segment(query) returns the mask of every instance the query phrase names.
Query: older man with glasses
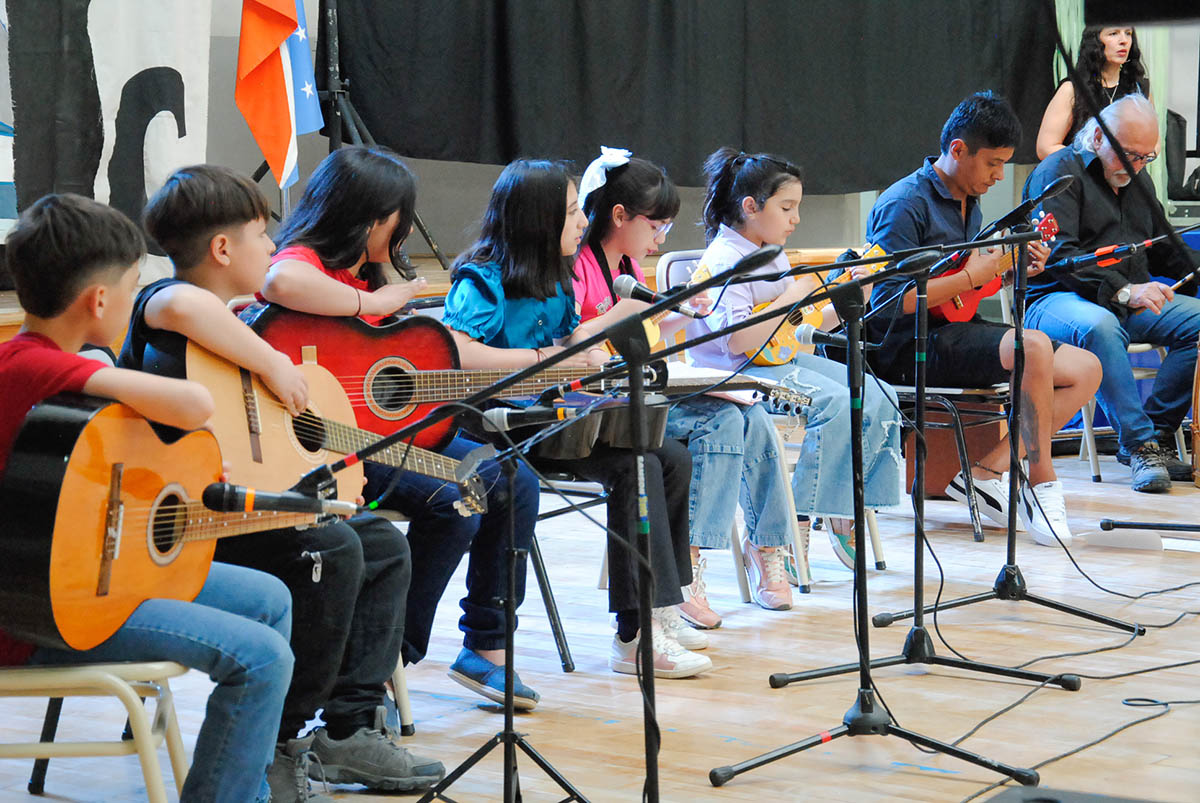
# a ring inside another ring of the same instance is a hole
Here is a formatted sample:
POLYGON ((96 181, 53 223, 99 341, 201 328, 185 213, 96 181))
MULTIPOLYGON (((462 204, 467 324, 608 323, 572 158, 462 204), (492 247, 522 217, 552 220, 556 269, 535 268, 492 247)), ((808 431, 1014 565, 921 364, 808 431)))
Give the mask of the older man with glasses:
MULTIPOLYGON (((1105 370, 1098 396, 1102 408, 1116 430, 1119 441, 1118 461, 1132 468, 1132 487, 1139 492, 1168 491, 1172 480, 1191 480, 1191 467, 1176 458, 1168 445, 1189 407, 1200 329, 1200 299, 1179 294, 1151 276, 1183 277, 1195 268, 1199 255, 1190 249, 1184 255, 1165 242, 1116 263, 1100 262, 1076 269, 1051 269, 1030 278, 1026 324, 1060 341, 1076 345, 1095 353, 1105 370), (1143 405, 1126 352, 1129 342, 1145 342, 1169 348, 1158 374, 1152 392, 1143 405)), ((1065 192, 1043 202, 1042 211, 1053 214, 1061 229, 1047 263, 1087 254, 1108 245, 1143 241, 1164 233, 1142 193, 1128 186, 1140 180, 1153 196, 1153 184, 1141 169, 1155 158, 1159 134, 1154 106, 1139 93, 1122 98, 1105 108, 1100 115, 1129 159, 1135 175, 1130 175, 1095 119, 1080 130, 1072 146, 1053 153, 1035 169, 1025 187, 1025 198, 1034 197, 1060 176, 1073 175, 1077 181, 1065 192)))

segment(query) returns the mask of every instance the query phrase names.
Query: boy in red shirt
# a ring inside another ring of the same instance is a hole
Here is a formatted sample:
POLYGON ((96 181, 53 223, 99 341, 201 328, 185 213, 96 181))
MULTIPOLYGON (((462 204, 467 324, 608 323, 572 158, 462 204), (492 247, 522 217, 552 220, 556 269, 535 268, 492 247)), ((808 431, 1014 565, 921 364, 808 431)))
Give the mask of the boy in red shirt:
MULTIPOLYGON (((0 346, 0 470, 4 471, 15 437, 31 407, 60 392, 78 392, 114 399, 159 422, 187 430, 202 426, 214 410, 211 395, 199 384, 109 367, 75 354, 85 342, 108 343, 125 327, 145 245, 139 229, 118 211, 78 195, 47 195, 25 211, 6 239, 7 261, 26 317, 19 335, 0 346)), ((92 650, 74 651, 28 645, 0 632, 0 663, 61 664, 124 661, 171 660, 205 672, 217 685, 210 697, 181 801, 264 801, 270 798, 265 774, 272 757, 275 730, 291 674, 291 600, 280 581, 255 570, 215 563, 196 601, 156 599, 143 602, 116 633, 92 650)))

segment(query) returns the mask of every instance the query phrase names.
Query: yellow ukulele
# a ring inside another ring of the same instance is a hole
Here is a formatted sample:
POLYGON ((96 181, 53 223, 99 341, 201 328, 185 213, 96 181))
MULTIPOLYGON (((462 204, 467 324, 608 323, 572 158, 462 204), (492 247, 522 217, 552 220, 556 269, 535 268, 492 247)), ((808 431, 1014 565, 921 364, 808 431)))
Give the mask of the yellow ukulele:
MULTIPOLYGON (((761 350, 755 349, 746 352, 746 357, 752 357, 753 365, 766 366, 777 366, 790 362, 803 347, 796 339, 795 334, 797 327, 807 324, 819 329, 822 321, 824 309, 832 300, 828 298, 792 310, 770 340, 761 350)), ((849 270, 828 282, 826 286, 838 285, 853 279, 849 270)), ((876 245, 870 245, 864 252, 863 257, 883 255, 884 251, 876 245)), ((886 261, 865 266, 872 275, 886 267, 886 261)), ((762 303, 754 307, 751 314, 760 313, 774 301, 762 303)))

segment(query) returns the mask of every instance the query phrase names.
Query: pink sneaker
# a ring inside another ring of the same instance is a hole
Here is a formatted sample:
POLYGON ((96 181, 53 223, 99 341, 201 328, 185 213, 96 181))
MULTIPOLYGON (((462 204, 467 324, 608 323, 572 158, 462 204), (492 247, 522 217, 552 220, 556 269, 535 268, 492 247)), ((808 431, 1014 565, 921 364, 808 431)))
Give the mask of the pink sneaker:
POLYGON ((711 609, 706 597, 706 585, 703 576, 706 566, 706 558, 700 557, 697 563, 692 566, 693 580, 690 586, 683 588, 684 602, 677 606, 680 616, 692 626, 701 629, 712 629, 719 628, 723 619, 711 609))
POLYGON ((789 610, 792 605, 791 589, 787 581, 785 563, 786 554, 784 548, 766 547, 758 548, 748 540, 743 543, 743 556, 754 600, 762 607, 769 610, 789 610))
MULTIPOLYGON (((660 626, 661 615, 652 618, 653 670, 655 678, 680 678, 691 677, 712 669, 712 661, 707 657, 685 649, 660 626)), ((619 635, 614 635, 610 656, 610 667, 616 672, 626 674, 636 674, 637 670, 639 637, 630 642, 622 642, 619 635)), ((655 609, 656 615, 659 609, 655 609)))

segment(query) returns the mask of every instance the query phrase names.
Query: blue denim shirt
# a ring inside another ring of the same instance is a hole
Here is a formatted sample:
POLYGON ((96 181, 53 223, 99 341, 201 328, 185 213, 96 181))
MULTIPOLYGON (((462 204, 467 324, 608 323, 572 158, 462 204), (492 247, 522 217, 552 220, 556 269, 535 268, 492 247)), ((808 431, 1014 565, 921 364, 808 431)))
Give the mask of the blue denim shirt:
MULTIPOLYGON (((977 196, 967 196, 965 219, 961 202, 955 199, 933 167, 936 157, 927 157, 922 167, 894 184, 882 193, 872 209, 868 221, 866 240, 887 252, 970 240, 982 227, 982 213, 977 196)), ((915 315, 902 313, 902 298, 912 281, 905 277, 894 277, 874 285, 870 301, 871 313, 866 319, 865 334, 870 342, 882 342, 882 349, 870 353, 872 365, 884 372, 890 367, 896 348, 912 341, 915 336, 915 315)), ((937 326, 939 321, 930 318, 930 328, 937 326)))

